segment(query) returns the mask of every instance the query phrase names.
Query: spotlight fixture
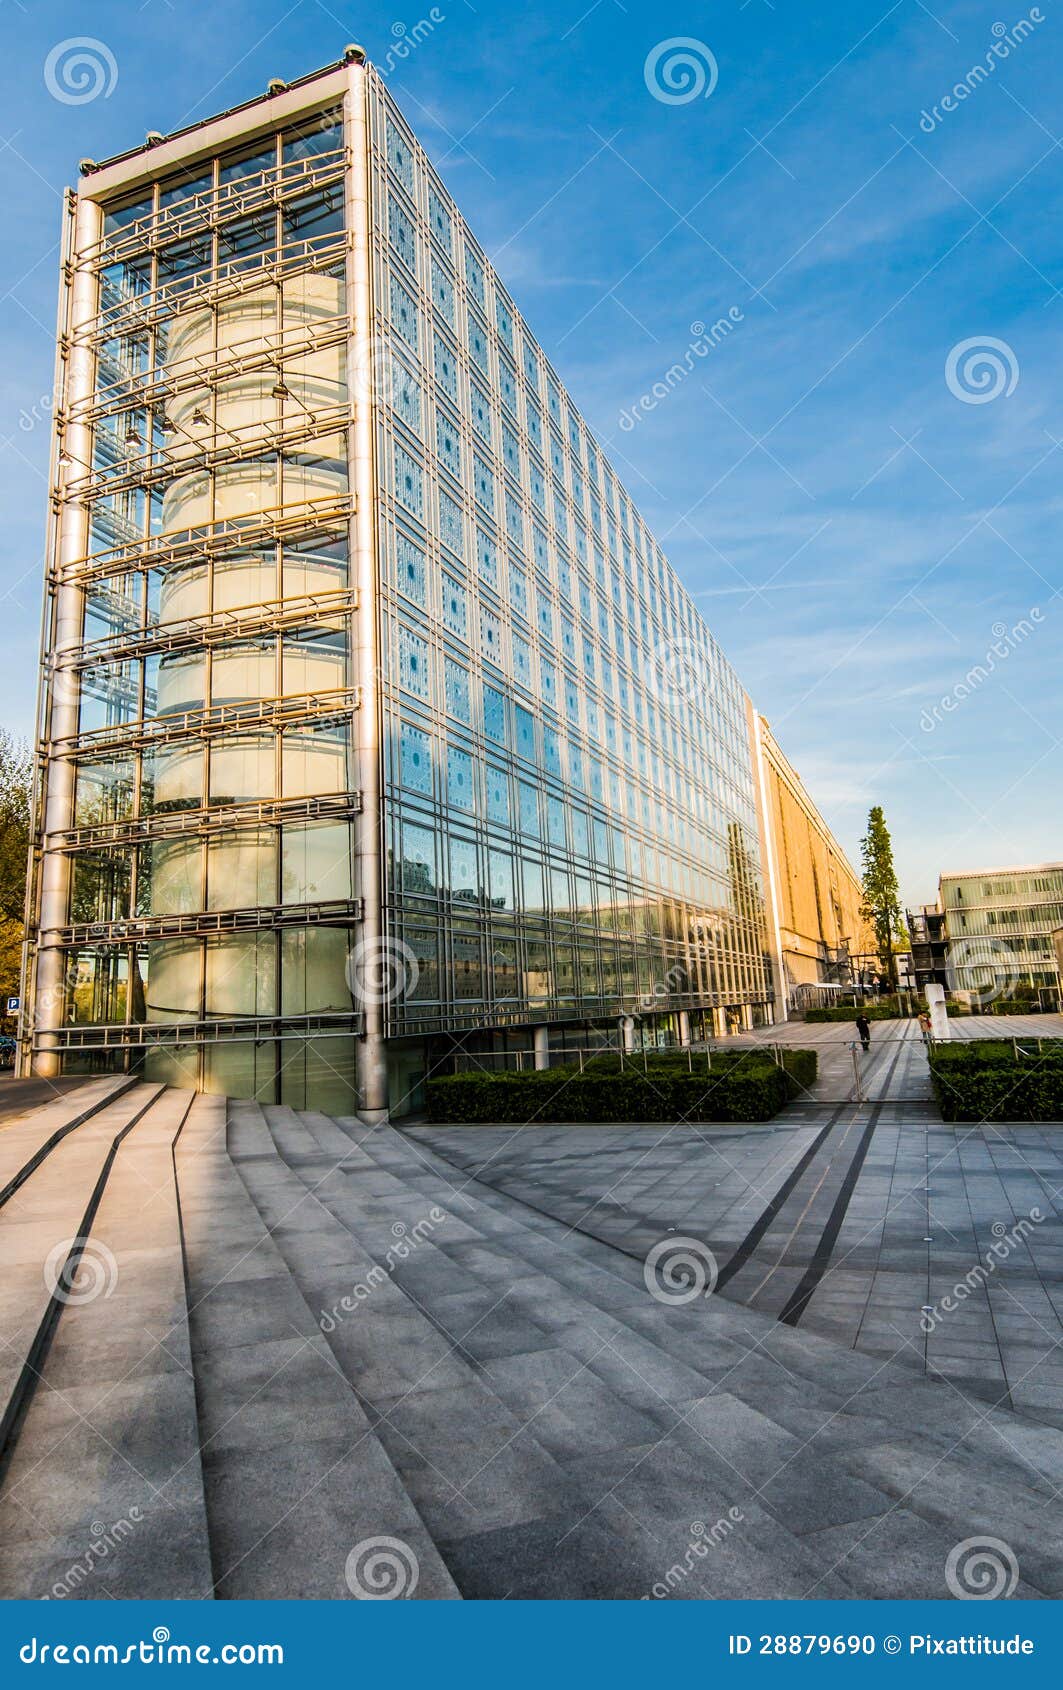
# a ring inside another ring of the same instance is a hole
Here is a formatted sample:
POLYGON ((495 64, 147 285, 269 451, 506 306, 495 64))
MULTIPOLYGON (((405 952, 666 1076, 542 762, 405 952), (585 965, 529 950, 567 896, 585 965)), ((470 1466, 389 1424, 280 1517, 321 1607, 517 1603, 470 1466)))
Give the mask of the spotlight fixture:
POLYGON ((168 416, 164 413, 157 413, 155 419, 159 433, 165 436, 173 435, 176 431, 176 426, 168 416))
POLYGON ((286 384, 282 373, 278 372, 277 380, 271 390, 271 397, 282 401, 292 396, 286 384))
POLYGON ((125 444, 130 445, 138 445, 142 444, 142 439, 134 423, 131 420, 124 435, 125 444))
POLYGON ((209 426, 209 419, 202 409, 197 407, 192 414, 191 421, 193 425, 198 426, 205 427, 209 426))

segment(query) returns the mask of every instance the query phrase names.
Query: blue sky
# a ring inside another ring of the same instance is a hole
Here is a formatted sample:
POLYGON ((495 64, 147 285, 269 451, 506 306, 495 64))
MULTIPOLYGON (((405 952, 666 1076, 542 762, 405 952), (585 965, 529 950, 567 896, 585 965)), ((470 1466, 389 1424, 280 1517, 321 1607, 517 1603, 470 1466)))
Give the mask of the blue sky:
POLYGON ((553 0, 527 10, 502 0, 389 0, 349 9, 317 0, 149 0, 89 6, 0 0, 0 158, 7 223, 0 265, 0 664, 0 722, 29 732, 35 684, 60 195, 82 155, 101 157, 260 93, 271 76, 296 77, 361 41, 378 64, 423 19, 440 19, 389 73, 389 84, 585 415, 839 838, 854 857, 870 803, 884 805, 908 902, 932 899, 940 870, 1063 858, 1060 683, 1063 292, 1063 142, 1058 140, 1062 20, 1055 9, 946 0, 806 5, 794 0, 727 0, 716 6, 553 0), (118 69, 112 92, 77 106, 55 100, 43 80, 49 50, 76 35, 104 42, 118 69), (691 80, 667 80, 673 38, 694 41, 691 80), (730 314, 730 328, 703 358, 688 352, 701 330, 730 314), (651 408, 639 405, 677 364, 683 372, 651 408))

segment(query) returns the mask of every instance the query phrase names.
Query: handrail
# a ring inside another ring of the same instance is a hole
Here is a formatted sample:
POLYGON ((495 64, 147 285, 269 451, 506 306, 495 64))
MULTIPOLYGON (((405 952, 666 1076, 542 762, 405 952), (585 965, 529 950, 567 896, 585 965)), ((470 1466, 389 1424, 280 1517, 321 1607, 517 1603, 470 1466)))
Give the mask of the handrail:
POLYGON ((212 555, 253 548, 260 543, 307 538, 322 532, 333 533, 346 526, 353 509, 353 497, 348 493, 341 497, 308 502, 296 508, 284 505, 267 507, 248 517, 228 517, 190 528, 149 536, 74 560, 61 572, 64 579, 82 582, 151 567, 166 567, 212 555))
POLYGON ((69 669, 82 670, 104 662, 123 661, 151 653, 195 650, 264 633, 268 634, 347 615, 356 607, 356 594, 351 588, 296 598, 266 600, 238 609, 222 608, 202 617, 188 618, 110 636, 82 645, 73 656, 69 669))
POLYGON ((110 725, 53 742, 50 755, 68 757, 87 751, 172 743, 188 738, 210 737, 235 729, 258 726, 271 727, 297 725, 301 722, 342 720, 349 711, 361 707, 361 688, 345 688, 264 700, 237 701, 123 724, 110 725))
POLYGON ((283 364, 288 359, 311 355, 347 341, 349 334, 349 319, 342 315, 333 315, 308 325, 287 325, 208 352, 200 352, 149 370, 124 376, 105 387, 98 387, 94 396, 74 403, 70 409, 70 420, 91 422, 115 412, 150 408, 190 388, 212 387, 219 382, 283 364))

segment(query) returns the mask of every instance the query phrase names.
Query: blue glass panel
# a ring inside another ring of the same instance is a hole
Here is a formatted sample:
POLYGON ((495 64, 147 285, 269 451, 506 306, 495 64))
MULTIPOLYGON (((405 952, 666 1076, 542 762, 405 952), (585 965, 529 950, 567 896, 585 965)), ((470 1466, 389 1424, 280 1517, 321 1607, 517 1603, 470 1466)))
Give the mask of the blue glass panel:
POLYGON ((506 744, 506 700, 502 693, 486 685, 483 690, 484 732, 488 738, 502 744, 506 744))
POLYGON ((519 785, 519 823, 522 836, 529 838, 538 838, 540 831, 538 789, 522 781, 519 785))
POLYGON ((405 628, 399 628, 400 685, 403 689, 421 698, 428 698, 428 647, 426 642, 405 628))
POLYGON ((447 753, 447 798, 451 805, 467 810, 475 810, 476 806, 472 759, 470 754, 454 746, 449 746, 447 753))
POLYGON ((445 704, 447 713, 466 724, 470 724, 471 720, 469 681, 468 672, 448 657, 445 661, 445 704))
POLYGON ((486 772, 487 800, 487 814, 490 821, 507 825, 510 817, 508 777, 505 771, 488 765, 486 772))
POLYGON ((467 596, 464 588, 445 573, 442 578, 443 606, 443 619, 445 627, 463 640, 467 640, 467 596))
POLYGON ((401 728, 401 781, 403 785, 416 791, 430 795, 432 790, 431 739, 425 732, 404 723, 401 728))
POLYGON ((425 556, 412 542, 400 536, 397 543, 398 575, 398 586, 400 591, 423 607, 426 601, 425 556))
POLYGON ((418 350, 418 322, 416 305, 407 290, 393 277, 390 286, 390 315, 392 324, 411 348, 418 350))

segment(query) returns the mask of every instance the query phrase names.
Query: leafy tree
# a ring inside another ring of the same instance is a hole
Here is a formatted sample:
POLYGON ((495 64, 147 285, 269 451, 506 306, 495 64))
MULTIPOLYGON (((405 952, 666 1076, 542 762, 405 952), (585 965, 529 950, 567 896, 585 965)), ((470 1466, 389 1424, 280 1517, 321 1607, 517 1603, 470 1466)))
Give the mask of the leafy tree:
POLYGON ((0 999, 18 993, 30 828, 33 770, 32 758, 28 745, 0 728, 0 999))
POLYGON ((881 806, 873 806, 869 811, 867 833, 861 842, 863 915, 873 928, 878 955, 889 990, 895 993, 899 985, 894 944, 904 936, 898 883, 894 866, 891 839, 881 806))

